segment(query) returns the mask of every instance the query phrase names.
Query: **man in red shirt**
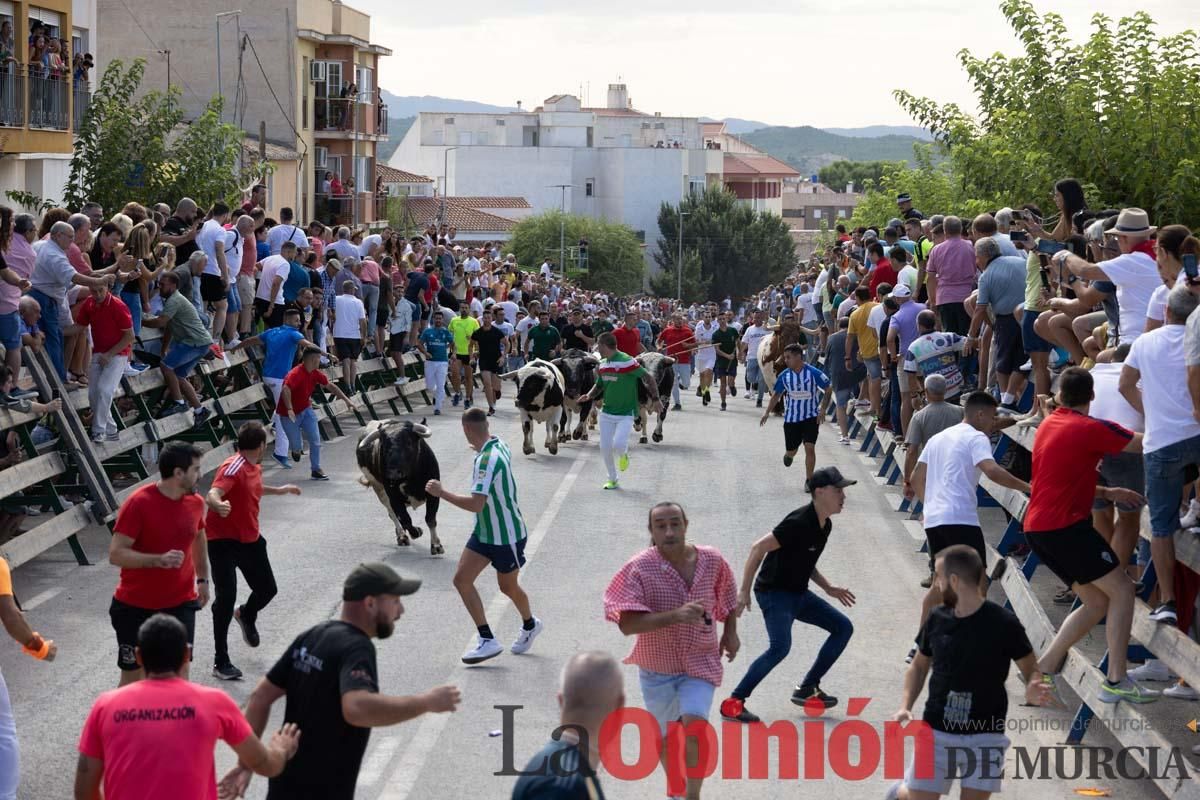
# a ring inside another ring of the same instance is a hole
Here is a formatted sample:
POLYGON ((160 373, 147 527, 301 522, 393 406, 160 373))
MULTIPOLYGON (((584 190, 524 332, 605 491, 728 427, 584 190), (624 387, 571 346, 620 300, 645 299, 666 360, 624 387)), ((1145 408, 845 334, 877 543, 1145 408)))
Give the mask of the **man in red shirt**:
POLYGON ((268 555, 266 540, 260 535, 258 518, 261 496, 266 495, 301 495, 301 489, 293 484, 277 487, 263 486, 260 465, 268 437, 262 423, 250 421, 239 427, 237 443, 238 452, 226 459, 218 469, 206 498, 208 509, 206 520, 209 559, 215 595, 212 607, 215 645, 213 675, 221 680, 237 680, 243 673, 229 660, 227 636, 231 620, 237 620, 247 646, 258 647, 260 640, 256 625, 257 615, 278 592, 268 555), (235 610, 238 569, 252 592, 244 605, 235 610))
POLYGON ((671 316, 669 325, 659 335, 658 347, 665 348, 666 355, 675 359, 673 370, 676 378, 672 390, 673 410, 681 410, 680 389, 686 390, 690 388, 690 379, 692 370, 691 353, 696 344, 693 330, 684 322, 682 313, 676 311, 671 316))
POLYGON ((78 324, 91 327, 93 350, 88 380, 89 403, 92 413, 92 438, 93 442, 117 441, 119 433, 112 415, 113 398, 127 367, 134 337, 131 312, 123 302, 113 295, 105 283, 91 287, 91 295, 81 305, 77 315, 78 324))
POLYGON ((188 631, 180 621, 164 614, 155 614, 139 627, 136 654, 146 673, 145 681, 100 694, 87 717, 78 746, 80 753, 75 777, 74 798, 97 798, 102 782, 105 798, 170 798, 174 800, 216 800, 214 749, 217 739, 225 741, 237 754, 239 763, 259 774, 273 777, 280 774, 299 746, 299 728, 294 724, 285 724, 264 747, 234 701, 222 691, 188 682, 185 676, 189 656, 188 631))
POLYGON ((876 288, 882 283, 887 283, 894 286, 898 281, 898 274, 890 260, 884 255, 884 246, 877 241, 869 245, 867 249, 868 260, 874 265, 869 278, 868 285, 872 296, 876 296, 876 288))
MULTIPOLYGON (((160 480, 136 490, 124 501, 117 515, 109 553, 110 564, 121 568, 119 581, 110 608, 110 619, 117 637, 121 687, 145 677, 135 655, 141 625, 158 612, 175 617, 185 626, 189 646, 194 640, 196 611, 206 606, 209 596, 207 551, 204 530, 204 500, 194 492, 200 473, 200 450, 190 443, 172 442, 163 447, 159 457, 160 480)), ((180 671, 186 679, 188 668, 186 662, 180 671)))
POLYGON ((634 312, 627 312, 624 318, 624 324, 612 331, 617 340, 617 350, 635 358, 641 351, 641 334, 637 326, 638 315, 634 312))
POLYGON ((1141 452, 1142 434, 1132 432, 1115 423, 1087 416, 1094 393, 1091 373, 1075 366, 1061 373, 1057 399, 1059 406, 1039 425, 1032 455, 1031 495, 1023 522, 1027 543, 1036 555, 1075 592, 1082 605, 1068 616, 1038 662, 1044 674, 1059 672, 1070 648, 1104 618, 1108 650, 1107 679, 1101 686, 1099 700, 1113 704, 1122 699, 1141 704, 1155 700, 1159 694, 1142 688, 1126 674, 1126 660, 1134 603, 1133 585, 1110 546, 1092 525, 1092 502, 1096 498, 1136 505, 1145 503, 1143 496, 1129 489, 1097 486, 1097 467, 1102 457, 1122 452, 1141 452))
POLYGON ((311 405, 312 395, 317 386, 324 386, 351 408, 351 400, 336 384, 331 383, 318 366, 323 352, 315 348, 308 348, 303 352, 300 364, 290 370, 284 380, 276 410, 287 434, 292 460, 300 462, 302 437, 308 443, 312 480, 325 481, 330 478, 320 469, 320 433, 317 416, 311 405))

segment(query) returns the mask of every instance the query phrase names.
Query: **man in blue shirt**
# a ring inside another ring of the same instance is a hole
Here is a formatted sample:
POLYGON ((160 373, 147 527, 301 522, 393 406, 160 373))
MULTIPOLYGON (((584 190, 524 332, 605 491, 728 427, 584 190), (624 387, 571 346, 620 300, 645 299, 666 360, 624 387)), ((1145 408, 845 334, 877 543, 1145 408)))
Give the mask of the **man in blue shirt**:
POLYGON ((818 369, 804 361, 804 348, 798 344, 791 344, 784 349, 787 367, 776 379, 771 398, 760 421, 760 426, 765 425, 776 405, 782 400, 784 405, 785 454, 783 460, 784 466, 790 466, 802 442, 805 448, 806 480, 811 479, 815 468, 815 446, 818 436, 821 420, 828 408, 832 393, 831 383, 828 377, 818 369))
MULTIPOLYGON (((227 349, 232 352, 254 344, 262 344, 265 353, 261 369, 262 379, 272 393, 272 408, 278 407, 284 379, 295 363, 298 347, 302 351, 310 348, 320 350, 322 349, 306 339, 300 331, 302 316, 297 308, 289 308, 283 313, 283 325, 268 329, 257 335, 243 339, 237 344, 227 349)), ((278 413, 274 413, 273 419, 275 438, 273 457, 284 469, 291 469, 292 465, 288 458, 288 439, 278 413)), ((334 356, 326 354, 334 364, 338 361, 334 356)))
POLYGON ((454 343, 453 336, 444 325, 444 316, 442 310, 437 310, 432 313, 432 326, 422 331, 417 341, 417 346, 425 360, 424 369, 426 389, 433 395, 434 415, 440 415, 442 406, 448 373, 450 351, 454 343))
POLYGON ((992 325, 995 356, 995 374, 1001 393, 1001 412, 1015 412, 1025 381, 1019 367, 1026 359, 1021 333, 1021 325, 1016 321, 1013 311, 1024 304, 1027 271, 1025 258, 1002 255, 1002 246, 991 236, 978 239, 975 244, 977 268, 982 271, 978 283, 977 305, 970 326, 964 355, 969 355, 977 347, 979 331, 990 311, 995 320, 992 325))

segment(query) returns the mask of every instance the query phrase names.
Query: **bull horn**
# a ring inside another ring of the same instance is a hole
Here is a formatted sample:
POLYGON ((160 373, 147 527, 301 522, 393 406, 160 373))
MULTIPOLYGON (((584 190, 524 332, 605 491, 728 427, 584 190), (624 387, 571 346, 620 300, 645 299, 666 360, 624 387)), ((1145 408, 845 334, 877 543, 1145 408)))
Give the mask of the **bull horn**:
POLYGON ((519 371, 512 371, 498 375, 499 380, 514 379, 517 377, 519 371))
POLYGON ((419 423, 412 423, 412 431, 422 438, 430 438, 431 434, 430 430, 426 425, 419 423))

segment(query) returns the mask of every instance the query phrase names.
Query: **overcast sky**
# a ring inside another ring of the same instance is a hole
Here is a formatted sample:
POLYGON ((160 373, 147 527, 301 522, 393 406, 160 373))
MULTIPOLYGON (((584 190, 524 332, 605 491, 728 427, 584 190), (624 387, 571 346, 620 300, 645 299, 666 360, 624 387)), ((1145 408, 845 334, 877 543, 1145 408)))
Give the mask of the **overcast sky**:
MULTIPOLYGON (((395 55, 382 59, 380 86, 397 95, 431 95, 532 108, 555 93, 587 94, 591 105, 604 106, 607 84, 621 79, 637 109, 669 115, 739 117, 773 124, 830 127, 912 123, 891 97, 896 88, 973 107, 970 91, 955 54, 964 46, 977 55, 1018 52, 1016 40, 998 8, 1000 0, 911 0, 894 4, 870 0, 609 0, 581 3, 552 0, 463 0, 432 6, 409 6, 399 15, 394 0, 347 0, 347 4, 372 15, 372 41, 391 48, 395 55)), ((1197 0, 1034 0, 1040 13, 1051 9, 1063 15, 1074 37, 1086 37, 1092 13, 1101 12, 1115 18, 1139 8, 1148 11, 1165 34, 1200 25, 1197 0)))

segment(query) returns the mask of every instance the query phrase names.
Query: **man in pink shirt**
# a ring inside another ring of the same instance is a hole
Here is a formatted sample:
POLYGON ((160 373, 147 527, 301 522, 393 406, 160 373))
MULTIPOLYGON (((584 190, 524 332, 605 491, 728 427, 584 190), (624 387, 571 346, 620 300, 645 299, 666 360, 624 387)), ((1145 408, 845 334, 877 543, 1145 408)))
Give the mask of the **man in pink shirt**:
POLYGON ((36 223, 31 215, 22 214, 13 219, 8 209, 0 209, 0 344, 6 348, 5 362, 13 375, 19 375, 21 366, 21 338, 18 309, 22 293, 30 288, 29 278, 32 273, 36 257, 29 240, 36 234, 36 223))
POLYGON ((934 246, 930 253, 927 269, 928 308, 937 308, 942 330, 965 336, 970 326, 970 317, 964 309, 964 302, 974 289, 977 275, 974 248, 971 242, 963 237, 963 223, 958 217, 948 216, 943 221, 945 240, 934 246))
POLYGON ((101 694, 90 711, 81 735, 74 789, 75 800, 94 800, 102 782, 105 798, 170 798, 174 800, 217 800, 214 757, 215 742, 222 739, 237 753, 239 763, 268 778, 280 774, 299 745, 299 728, 289 723, 274 734, 268 747, 254 733, 234 701, 223 691, 191 683, 179 675, 188 658, 187 632, 182 623, 166 614, 156 614, 143 623, 138 632, 137 658, 146 671, 146 680, 101 694))
POLYGON ((237 316, 237 339, 249 338, 252 334, 254 309, 253 305, 256 287, 255 282, 257 262, 257 242, 253 217, 245 216, 238 220, 237 231, 242 237, 241 259, 236 278, 236 285, 241 307, 237 316), (242 219, 251 220, 243 224, 242 219))
MULTIPOLYGON (((687 515, 678 503, 664 501, 651 508, 648 520, 653 545, 632 557, 612 579, 604 594, 605 619, 617 623, 623 634, 637 637, 632 651, 623 662, 638 665, 642 695, 648 710, 656 717, 664 736, 671 722, 690 723, 707 719, 713 696, 723 677, 721 654, 732 660, 741 646, 736 629, 737 589, 730 566, 715 548, 686 542, 687 515), (718 640, 715 625, 723 622, 723 630, 718 640)), ((687 764, 697 764, 699 744, 695 737, 686 739, 687 764)), ((698 797, 703 778, 687 778, 687 798, 698 797)), ((682 774, 682 770, 668 767, 666 750, 661 757, 669 776, 682 774)), ((681 795, 681 787, 668 786, 670 795, 681 795)))

